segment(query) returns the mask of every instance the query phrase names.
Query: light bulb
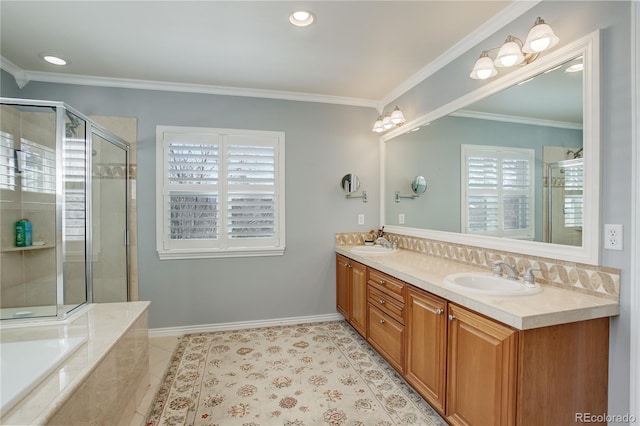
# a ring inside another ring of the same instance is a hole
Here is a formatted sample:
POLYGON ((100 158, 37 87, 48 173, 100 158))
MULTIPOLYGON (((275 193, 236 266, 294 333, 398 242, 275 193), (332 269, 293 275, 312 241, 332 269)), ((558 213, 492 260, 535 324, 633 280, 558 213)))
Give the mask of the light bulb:
POLYGON ((472 71, 469 78, 483 80, 497 75, 497 71, 495 67, 493 62, 486 52, 483 52, 480 58, 476 62, 472 71))
POLYGON ((406 121, 404 116, 402 112, 400 111, 399 107, 396 106, 392 113, 391 114, 391 120, 395 125, 399 125, 404 123, 406 121))
POLYGON ((380 133, 384 131, 385 130, 382 123, 383 123, 383 120, 381 116, 379 116, 375 122, 373 127, 372 130, 373 131, 377 133, 380 133))
POLYGON ((391 120, 391 118, 389 114, 387 112, 384 117, 382 123, 383 128, 386 130, 388 130, 394 127, 394 123, 391 120))
POLYGON ((559 42, 559 38, 554 33, 551 27, 547 24, 546 24, 542 18, 538 17, 533 27, 529 32, 525 42, 521 51, 528 53, 538 53, 553 47, 559 42))
POLYGON ((296 26, 305 27, 310 25, 315 21, 315 16, 311 12, 305 11, 299 10, 301 11, 296 11, 291 14, 289 18, 290 23, 296 26))
POLYGON ((501 47, 497 55, 495 62, 495 66, 502 67, 510 67, 519 64, 523 62, 525 58, 522 54, 521 49, 522 44, 520 40, 512 36, 508 36, 505 42, 501 47))

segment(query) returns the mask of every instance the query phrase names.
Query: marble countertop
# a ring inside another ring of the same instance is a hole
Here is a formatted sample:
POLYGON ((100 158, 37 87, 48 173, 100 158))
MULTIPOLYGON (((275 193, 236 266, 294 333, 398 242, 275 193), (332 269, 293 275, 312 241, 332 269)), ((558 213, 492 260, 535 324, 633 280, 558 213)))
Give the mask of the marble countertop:
POLYGON ((80 387, 84 380, 96 367, 127 332, 133 323, 148 309, 150 301, 94 304, 82 307, 78 313, 71 316, 70 320, 55 322, 28 324, 21 327, 0 327, 0 342, 33 341, 43 339, 54 339, 68 337, 87 337, 86 342, 76 351, 65 360, 32 391, 9 412, 0 414, 0 424, 45 424, 50 416, 63 406, 66 400, 80 387))
POLYGON ((407 250, 381 255, 356 254, 349 250, 351 246, 336 246, 336 252, 361 263, 395 277, 412 285, 513 327, 520 330, 524 330, 578 321, 619 315, 619 302, 552 286, 544 285, 542 293, 526 296, 492 296, 460 291, 443 285, 444 278, 450 274, 464 272, 488 273, 487 270, 407 250))

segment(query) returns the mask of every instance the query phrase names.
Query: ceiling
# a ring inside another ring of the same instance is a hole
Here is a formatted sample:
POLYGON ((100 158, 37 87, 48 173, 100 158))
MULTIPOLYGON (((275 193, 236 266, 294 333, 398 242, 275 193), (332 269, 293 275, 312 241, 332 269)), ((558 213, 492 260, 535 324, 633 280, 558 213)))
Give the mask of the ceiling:
POLYGON ((317 95, 379 102, 422 70, 463 42, 514 3, 510 1, 161 1, 21 1, 1 0, 0 5, 0 51, 3 67, 14 74, 26 75, 25 80, 50 80, 52 76, 88 76, 102 81, 120 79, 144 82, 182 84, 317 95), (312 11, 318 19, 311 27, 302 28, 293 26, 288 22, 289 13, 300 8, 312 11), (40 56, 45 53, 55 54, 71 61, 67 66, 59 67, 44 62, 40 56))

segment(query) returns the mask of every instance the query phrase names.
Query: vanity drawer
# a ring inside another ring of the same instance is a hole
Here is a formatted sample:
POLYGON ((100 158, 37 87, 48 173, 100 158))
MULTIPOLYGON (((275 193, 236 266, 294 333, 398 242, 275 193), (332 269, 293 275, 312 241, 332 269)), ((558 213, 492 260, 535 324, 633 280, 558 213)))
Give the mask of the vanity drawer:
POLYGON ((368 325, 368 341, 393 367, 401 373, 404 373, 404 326, 370 304, 369 306, 368 325))
POLYGON ((369 303, 386 313, 400 323, 404 324, 405 313, 405 308, 404 304, 400 303, 395 299, 380 291, 371 285, 368 285, 368 299, 369 303))
POLYGON ((402 303, 405 303, 405 290, 406 284, 402 281, 376 270, 368 268, 368 283, 372 286, 402 303))

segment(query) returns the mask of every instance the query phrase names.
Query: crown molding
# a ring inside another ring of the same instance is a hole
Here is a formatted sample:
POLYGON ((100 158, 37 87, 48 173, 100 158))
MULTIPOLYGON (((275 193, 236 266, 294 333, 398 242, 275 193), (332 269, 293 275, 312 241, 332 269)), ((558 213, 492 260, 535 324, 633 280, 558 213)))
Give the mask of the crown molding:
POLYGON ((19 88, 22 89, 29 81, 26 75, 26 71, 23 70, 13 63, 4 57, 0 55, 0 68, 5 70, 13 76, 19 88))
POLYGON ((310 93, 231 87, 197 84, 114 78, 58 73, 31 71, 23 70, 5 58, 0 56, 0 67, 14 76, 20 88, 24 87, 28 82, 33 81, 52 83, 133 89, 165 91, 206 94, 273 99, 295 101, 310 102, 376 108, 378 104, 376 100, 323 95, 310 93))
POLYGON ((551 120, 541 119, 511 115, 481 112, 469 110, 458 110, 458 111, 451 113, 450 116, 485 120, 505 122, 539 126, 561 128, 575 130, 582 130, 583 126, 582 123, 577 123, 551 120))
POLYGON ((524 0, 516 0, 516 1, 488 20, 482 25, 450 48, 437 58, 394 89, 379 101, 377 108, 380 113, 392 102, 469 50, 480 43, 500 29, 522 15, 543 0, 536 0, 532 1, 524 0))

